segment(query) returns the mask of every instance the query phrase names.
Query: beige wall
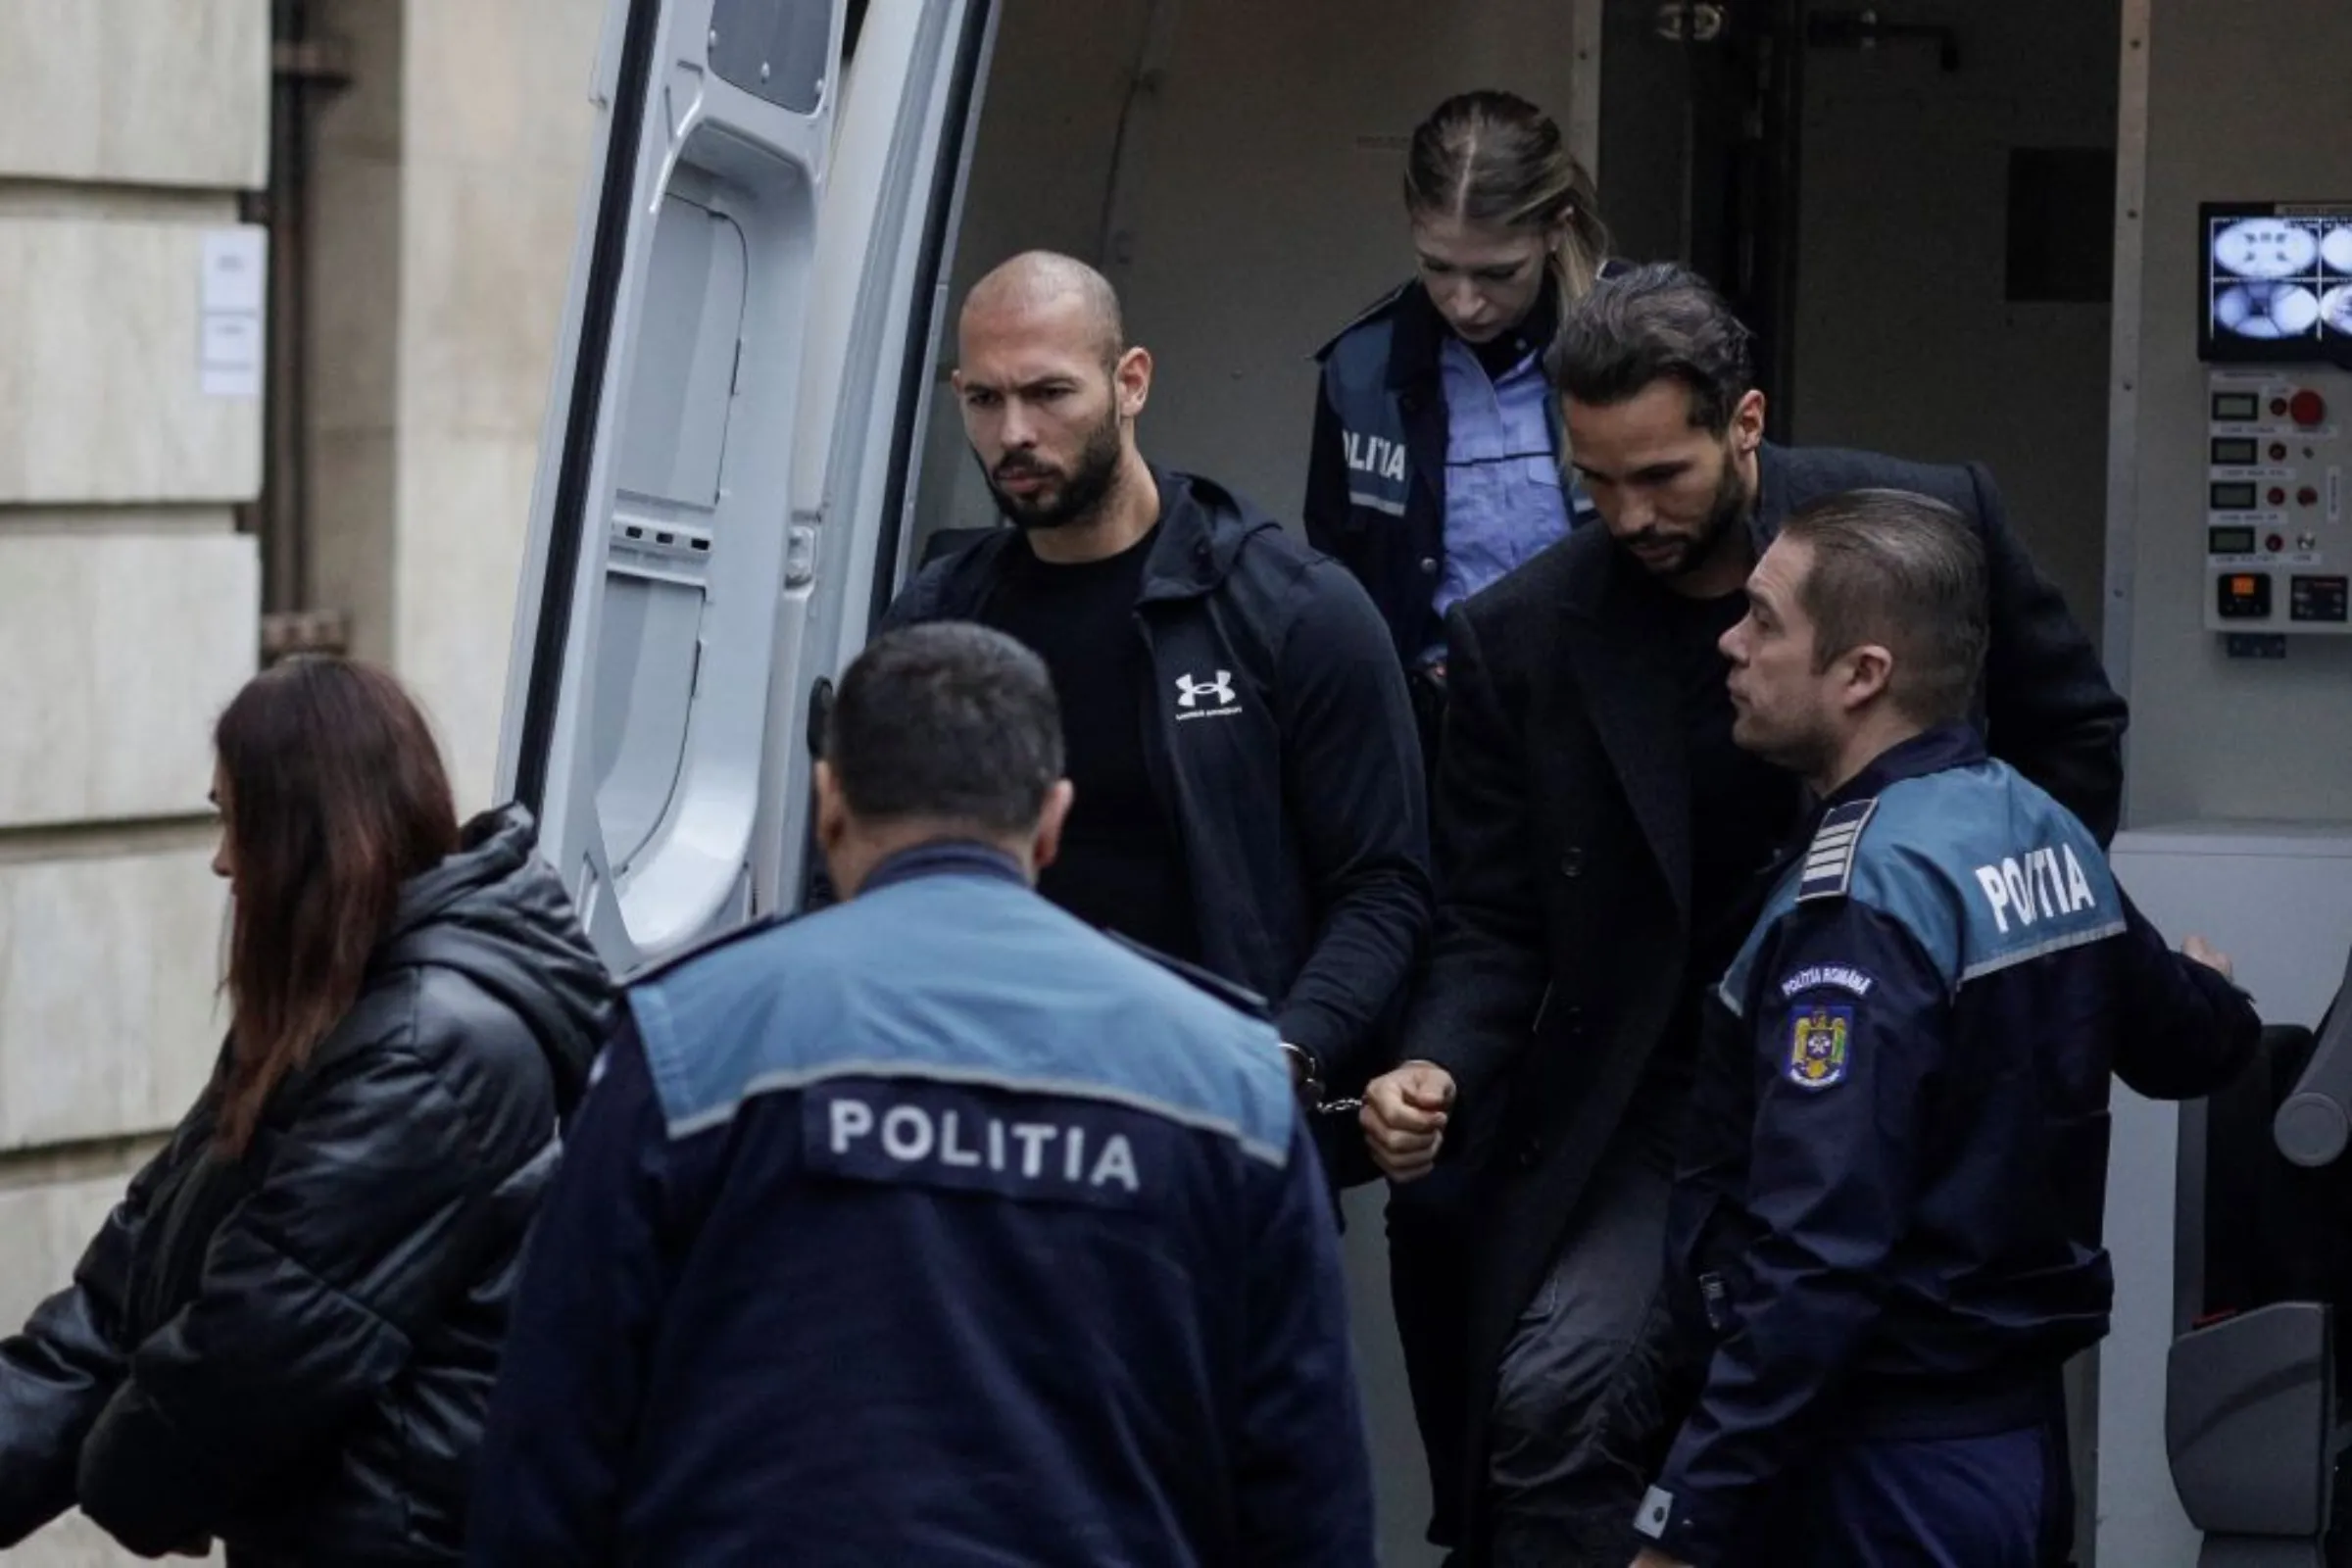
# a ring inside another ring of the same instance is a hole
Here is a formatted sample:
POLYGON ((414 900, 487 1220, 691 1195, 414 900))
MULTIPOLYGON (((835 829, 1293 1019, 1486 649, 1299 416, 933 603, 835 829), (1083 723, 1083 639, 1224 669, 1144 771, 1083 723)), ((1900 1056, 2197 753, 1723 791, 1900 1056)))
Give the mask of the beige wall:
POLYGON ((312 243, 305 265, 311 316, 306 361, 310 543, 308 591, 311 604, 342 611, 348 618, 352 654, 384 662, 393 658, 391 613, 402 154, 405 5, 399 0, 327 0, 316 11, 318 31, 340 42, 348 60, 351 82, 319 104, 313 119, 312 172, 308 195, 312 243))
MULTIPOLYGON (((225 902, 209 869, 209 726, 256 662, 260 568, 232 509, 258 498, 263 468, 261 399, 209 392, 200 377, 205 231, 236 222, 239 196, 268 182, 271 8, 262 0, 11 0, 0 8, 0 1333, 60 1285, 133 1166, 196 1094, 219 1039, 215 992, 225 902)), ((325 0, 318 29, 343 44, 353 79, 319 104, 313 147, 307 420, 313 516, 306 598, 350 612, 355 651, 399 668, 436 716, 467 808, 488 806, 518 560, 593 117, 585 96, 604 0, 325 0)), ((125 1562, 87 1523, 70 1517, 9 1558, 31 1568, 125 1562)))
POLYGON ((586 95, 604 0, 514 0, 493 8, 459 0, 327 0, 319 24, 346 47, 354 79, 318 113, 313 194, 310 452, 314 466, 311 598, 349 614, 354 653, 391 663, 435 718, 466 810, 490 801, 518 565, 594 117, 586 95))
MULTIPOLYGON (((38 1297, 58 1287, 153 1133, 174 1122, 194 1094, 216 1048, 213 983, 223 904, 208 866, 208 726, 255 662, 259 572, 252 541, 234 533, 232 506, 255 498, 261 474, 261 401, 206 388, 199 374, 206 233, 236 222, 236 194, 265 180, 270 59, 267 6, 251 0, 16 0, 0 9, 0 1320, 13 1325, 38 1297)), ((32 1568, 125 1561, 85 1526, 68 1520, 10 1557, 32 1568)))
POLYGON ((12 0, 0 13, 0 168, 15 175, 98 183, 229 190, 259 187, 266 178, 270 7, 256 0, 12 0))
POLYGON ((471 0, 408 0, 403 79, 391 650, 396 665, 436 715, 464 804, 490 805, 514 600, 544 411, 594 120, 586 94, 604 8, 602 0, 511 0, 492 8, 471 0))

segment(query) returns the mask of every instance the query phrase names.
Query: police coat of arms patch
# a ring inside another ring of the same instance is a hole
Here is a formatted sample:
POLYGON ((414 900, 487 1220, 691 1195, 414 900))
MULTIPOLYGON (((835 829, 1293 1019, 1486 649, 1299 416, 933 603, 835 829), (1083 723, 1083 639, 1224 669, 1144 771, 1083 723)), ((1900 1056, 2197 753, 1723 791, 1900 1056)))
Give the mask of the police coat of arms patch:
POLYGON ((1854 1008, 1844 1005, 1817 1005, 1798 1009, 1793 1015, 1786 1073, 1790 1082, 1806 1090, 1822 1090, 1840 1082, 1846 1073, 1854 1008))

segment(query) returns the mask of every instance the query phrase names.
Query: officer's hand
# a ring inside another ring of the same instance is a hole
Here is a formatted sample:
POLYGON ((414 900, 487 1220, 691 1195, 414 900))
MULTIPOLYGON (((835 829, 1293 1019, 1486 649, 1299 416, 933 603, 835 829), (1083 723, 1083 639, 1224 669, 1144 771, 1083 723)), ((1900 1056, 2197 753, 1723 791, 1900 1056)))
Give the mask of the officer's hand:
POLYGON ((1359 1118, 1373 1161, 1394 1181, 1411 1181, 1427 1174, 1436 1160, 1455 1090, 1454 1081, 1445 1069, 1427 1061, 1411 1061, 1374 1080, 1367 1086, 1359 1118))
POLYGON ((1631 1568, 1690 1568, 1687 1563, 1668 1557, 1652 1548, 1642 1548, 1632 1563, 1631 1568))
POLYGON ((2233 983, 2233 966, 2228 956, 2213 948, 2199 936, 2191 934, 2182 943, 2181 951, 2184 956, 2214 970, 2233 983))

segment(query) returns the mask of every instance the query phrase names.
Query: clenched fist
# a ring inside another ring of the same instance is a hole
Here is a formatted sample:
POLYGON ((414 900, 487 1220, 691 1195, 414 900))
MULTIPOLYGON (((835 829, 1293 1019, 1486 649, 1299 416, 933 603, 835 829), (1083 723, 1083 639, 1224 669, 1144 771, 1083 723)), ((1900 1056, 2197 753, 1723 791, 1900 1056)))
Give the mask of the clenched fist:
POLYGON ((1456 1088, 1449 1073, 1430 1061, 1409 1061, 1368 1084, 1359 1119, 1373 1159, 1391 1179, 1401 1182, 1426 1176, 1437 1158, 1456 1088))

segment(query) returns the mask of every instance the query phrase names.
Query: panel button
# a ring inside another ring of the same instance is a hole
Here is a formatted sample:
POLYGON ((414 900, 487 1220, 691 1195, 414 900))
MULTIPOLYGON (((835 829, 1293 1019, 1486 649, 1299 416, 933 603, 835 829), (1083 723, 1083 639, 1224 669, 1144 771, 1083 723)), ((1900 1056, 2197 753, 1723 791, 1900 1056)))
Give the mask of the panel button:
POLYGON ((2267 493, 2267 501, 2269 506, 2276 508, 2284 506, 2288 497, 2284 488, 2279 486, 2272 486, 2267 493))
POLYGON ((2352 582, 2342 575, 2298 575, 2291 578, 2289 617, 2291 621, 2345 623, 2352 605, 2352 582))
POLYGON ((2308 508, 2316 505, 2319 499, 2318 491, 2314 487, 2304 486, 2297 491, 2297 501, 2299 505, 2308 508))
POLYGON ((2272 612, 2272 578, 2268 572, 2226 572, 2216 578, 2216 607, 2218 615, 2224 619, 2267 619, 2272 612))
POLYGON ((2297 425, 2309 428, 2322 424, 2327 416, 2327 402, 2318 391, 2306 388, 2295 392, 2289 401, 2288 412, 2297 425))

